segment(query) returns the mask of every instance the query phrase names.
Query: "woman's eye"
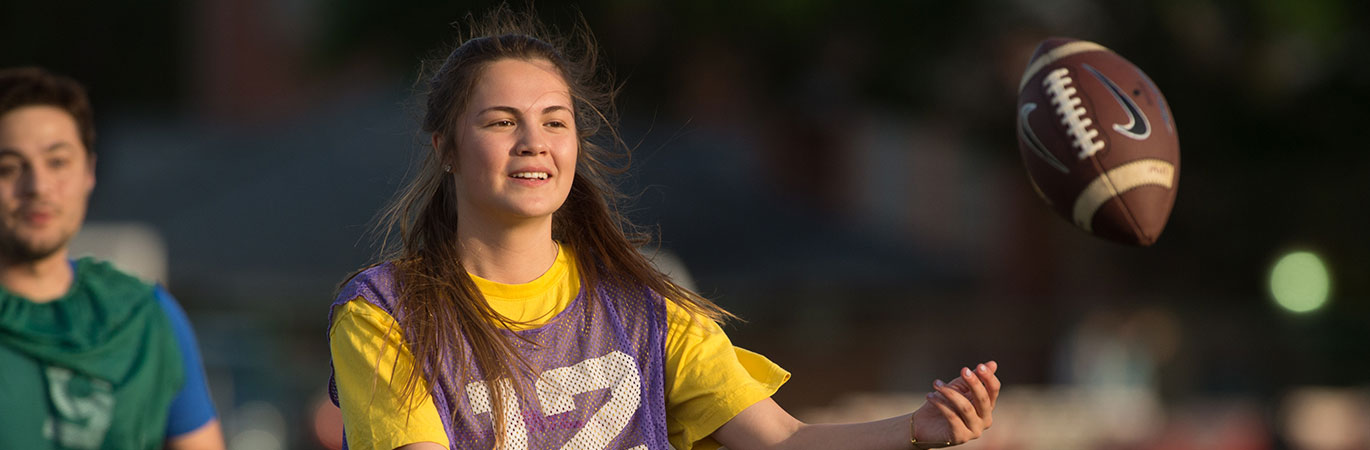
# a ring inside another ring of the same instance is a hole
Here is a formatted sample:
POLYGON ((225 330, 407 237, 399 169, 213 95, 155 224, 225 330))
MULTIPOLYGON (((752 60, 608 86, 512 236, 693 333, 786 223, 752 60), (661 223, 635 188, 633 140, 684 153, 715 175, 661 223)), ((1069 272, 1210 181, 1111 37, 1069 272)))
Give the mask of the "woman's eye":
POLYGON ((508 127, 516 125, 512 120, 504 119, 503 120, 499 120, 492 123, 491 122, 491 126, 502 127, 508 127))

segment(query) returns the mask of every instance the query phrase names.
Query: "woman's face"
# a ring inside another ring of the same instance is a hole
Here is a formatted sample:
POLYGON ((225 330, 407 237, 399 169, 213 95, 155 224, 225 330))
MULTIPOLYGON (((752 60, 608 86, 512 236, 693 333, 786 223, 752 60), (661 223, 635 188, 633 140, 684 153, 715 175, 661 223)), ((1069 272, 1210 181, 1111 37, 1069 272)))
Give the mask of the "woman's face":
POLYGON ((478 220, 488 225, 510 226, 536 219, 547 219, 566 201, 574 176, 578 142, 569 88, 553 64, 545 60, 502 59, 490 63, 479 76, 463 113, 459 116, 453 129, 456 134, 456 160, 453 168, 457 175, 458 214, 462 221, 478 220))

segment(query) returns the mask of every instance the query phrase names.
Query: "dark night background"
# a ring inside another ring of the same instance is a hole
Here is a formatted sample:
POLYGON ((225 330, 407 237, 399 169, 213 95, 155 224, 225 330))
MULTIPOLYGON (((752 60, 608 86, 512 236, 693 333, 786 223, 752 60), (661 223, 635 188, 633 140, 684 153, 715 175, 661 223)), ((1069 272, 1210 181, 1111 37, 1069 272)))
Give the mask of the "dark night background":
MULTIPOLYGON (((735 343, 765 354, 795 374, 776 400, 803 419, 842 420, 911 411, 930 382, 976 360, 997 359, 1006 388, 995 428, 973 446, 987 448, 1369 448, 1370 272, 1370 169, 1370 4, 1339 0, 1089 2, 1080 0, 689 2, 654 3, 601 0, 537 5, 542 20, 566 30, 583 14, 623 89, 619 99, 623 136, 636 150, 624 188, 636 195, 627 207, 636 223, 659 228, 662 249, 680 257, 700 291, 747 320, 727 328, 735 343), (1017 82, 1037 42, 1053 35, 1101 42, 1145 70, 1165 94, 1178 122, 1182 158, 1179 195, 1165 235, 1151 248, 1130 248, 1091 238, 1050 213, 1032 192, 1021 165, 1014 133, 1017 82), (1268 282, 1274 262, 1292 250, 1320 255, 1332 283, 1327 304, 1310 313, 1294 314, 1275 304, 1268 282)), ((325 321, 335 285, 374 256, 367 231, 375 212, 393 194, 421 146, 414 83, 420 61, 450 50, 466 12, 486 10, 493 2, 260 0, 97 2, 0 2, 0 66, 41 65, 85 81, 95 102, 100 160, 89 217, 91 225, 135 223, 161 237, 166 281, 194 321, 230 448, 325 448, 316 433, 328 368, 325 321)))

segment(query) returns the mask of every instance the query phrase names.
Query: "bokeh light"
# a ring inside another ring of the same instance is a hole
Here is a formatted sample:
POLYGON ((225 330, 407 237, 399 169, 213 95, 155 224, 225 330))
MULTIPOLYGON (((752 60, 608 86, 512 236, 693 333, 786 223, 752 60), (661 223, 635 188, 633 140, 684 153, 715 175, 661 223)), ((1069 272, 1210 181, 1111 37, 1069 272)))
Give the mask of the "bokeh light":
POLYGON ((1326 303, 1330 289, 1330 277, 1326 266, 1316 254, 1305 251, 1297 251, 1285 255, 1278 260, 1271 271, 1270 280, 1270 289, 1273 297, 1280 306, 1294 313, 1307 313, 1318 309, 1326 303))

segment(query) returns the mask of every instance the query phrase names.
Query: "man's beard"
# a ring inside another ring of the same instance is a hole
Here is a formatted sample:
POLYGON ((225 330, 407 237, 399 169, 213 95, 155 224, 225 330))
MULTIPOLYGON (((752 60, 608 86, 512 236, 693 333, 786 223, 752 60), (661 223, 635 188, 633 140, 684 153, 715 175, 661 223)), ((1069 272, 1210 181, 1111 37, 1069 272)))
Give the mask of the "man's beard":
POLYGON ((66 246, 75 233, 62 236, 51 243, 39 244, 24 240, 17 236, 10 230, 0 231, 0 255, 7 264, 21 264, 34 262, 48 258, 66 246))

